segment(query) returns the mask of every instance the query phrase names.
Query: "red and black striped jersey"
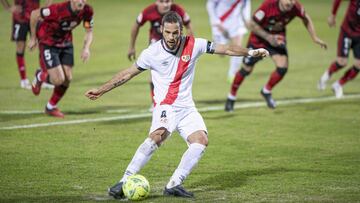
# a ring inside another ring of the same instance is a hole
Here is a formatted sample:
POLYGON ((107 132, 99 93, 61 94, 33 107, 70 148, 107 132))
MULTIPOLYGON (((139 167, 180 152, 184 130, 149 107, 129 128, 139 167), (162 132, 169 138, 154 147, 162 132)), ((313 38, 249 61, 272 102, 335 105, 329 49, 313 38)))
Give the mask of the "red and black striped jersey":
POLYGON ((71 8, 70 0, 65 2, 51 5, 40 10, 41 16, 43 19, 38 28, 37 35, 40 44, 41 43, 50 46, 62 47, 66 47, 72 45, 72 30, 79 25, 83 21, 84 28, 92 28, 93 24, 93 11, 92 7, 86 4, 82 10, 78 12, 74 12, 71 8))

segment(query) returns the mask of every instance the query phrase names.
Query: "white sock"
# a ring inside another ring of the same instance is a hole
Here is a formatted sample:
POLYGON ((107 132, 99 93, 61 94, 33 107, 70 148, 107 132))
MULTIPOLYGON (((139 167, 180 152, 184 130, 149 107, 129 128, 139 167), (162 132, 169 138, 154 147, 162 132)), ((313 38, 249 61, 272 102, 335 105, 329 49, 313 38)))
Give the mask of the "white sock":
POLYGON ((329 70, 326 70, 323 75, 322 75, 320 80, 323 82, 325 82, 329 80, 330 79, 330 75, 328 71, 329 70))
POLYGON ((263 90, 263 92, 267 94, 270 94, 271 92, 271 90, 268 90, 264 85, 263 90))
POLYGON ((206 147, 207 146, 198 143, 194 143, 189 145, 189 147, 183 155, 181 160, 180 163, 170 179, 170 180, 167 185, 166 188, 171 188, 181 184, 186 178, 199 161, 206 147))
POLYGON ((236 96, 235 96, 230 93, 228 95, 228 99, 235 101, 236 100, 236 96))
POLYGON ((120 182, 126 182, 127 178, 131 175, 138 173, 141 169, 150 159, 153 153, 158 147, 156 143, 150 138, 146 138, 144 142, 139 146, 127 168, 120 182))
POLYGON ((242 62, 243 57, 232 56, 230 60, 230 67, 228 71, 228 77, 232 77, 231 78, 235 77, 236 73, 239 71, 240 67, 240 66, 242 62))
POLYGON ((47 108, 47 109, 51 110, 57 107, 55 106, 57 105, 51 105, 49 101, 46 106, 47 108))

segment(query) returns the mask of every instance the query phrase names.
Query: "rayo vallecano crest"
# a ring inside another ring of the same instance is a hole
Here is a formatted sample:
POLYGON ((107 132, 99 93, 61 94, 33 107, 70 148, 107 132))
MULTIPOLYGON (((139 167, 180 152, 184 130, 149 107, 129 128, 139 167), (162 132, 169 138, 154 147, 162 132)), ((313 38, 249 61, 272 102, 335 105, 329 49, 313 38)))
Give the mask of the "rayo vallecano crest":
POLYGON ((185 62, 188 62, 190 59, 190 55, 183 55, 182 57, 181 55, 181 60, 185 62))

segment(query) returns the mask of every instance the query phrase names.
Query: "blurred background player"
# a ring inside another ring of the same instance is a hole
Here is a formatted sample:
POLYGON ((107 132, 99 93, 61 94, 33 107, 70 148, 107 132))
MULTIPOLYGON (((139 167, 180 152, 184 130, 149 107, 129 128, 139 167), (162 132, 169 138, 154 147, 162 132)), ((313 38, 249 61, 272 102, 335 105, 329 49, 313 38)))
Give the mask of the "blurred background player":
MULTIPOLYGON (((238 46, 242 46, 242 42, 244 35, 248 32, 247 28, 251 17, 251 4, 250 0, 207 0, 207 9, 210 20, 212 30, 212 34, 214 42, 220 44, 225 44, 230 43, 238 46)), ((230 66, 228 72, 228 81, 232 82, 234 78, 237 71, 239 70, 243 57, 236 57, 234 56, 230 58, 230 66)))
POLYGON ((33 83, 32 90, 35 95, 39 95, 42 83, 48 81, 55 86, 51 97, 45 108, 45 113, 51 116, 63 118, 64 114, 57 108, 57 104, 63 96, 68 88, 72 77, 72 68, 74 64, 74 59, 72 37, 72 30, 83 21, 83 25, 86 31, 81 57, 84 62, 88 60, 90 56, 90 47, 93 36, 92 32, 93 20, 93 11, 92 7, 86 4, 86 0, 72 0, 61 3, 53 4, 50 6, 32 11, 30 24, 31 28, 31 39, 28 46, 32 50, 39 42, 39 50, 41 61, 41 70, 37 70, 35 76, 35 83, 33 83), (36 30, 36 25, 41 21, 37 31, 36 30))
MULTIPOLYGON (((146 22, 150 21, 149 40, 149 45, 161 39, 162 35, 160 30, 161 20, 164 15, 169 11, 173 11, 179 14, 182 19, 185 26, 187 30, 187 34, 193 35, 192 27, 190 21, 190 17, 180 5, 174 4, 172 0, 156 0, 155 2, 144 9, 138 16, 131 30, 130 43, 128 53, 128 59, 131 61, 135 60, 136 56, 135 44, 139 31, 140 27, 142 27, 146 22)), ((153 102, 154 91, 154 87, 152 81, 150 81, 151 98, 153 102)), ((153 107, 153 103, 150 109, 151 111, 153 107)))
POLYGON ((182 21, 180 16, 174 12, 169 12, 163 18, 161 27, 163 39, 151 45, 143 51, 135 63, 130 67, 119 72, 110 80, 98 88, 87 91, 85 95, 90 99, 95 100, 115 88, 124 84, 140 73, 146 70, 151 70, 151 75, 153 79, 155 87, 155 94, 154 99, 156 103, 153 113, 151 126, 148 138, 139 146, 120 181, 109 189, 109 194, 117 199, 124 198, 122 186, 130 175, 138 173, 150 159, 152 155, 171 134, 176 130, 188 145, 188 149, 184 153, 178 166, 164 189, 164 195, 168 196, 187 197, 194 197, 193 193, 189 192, 183 188, 182 184, 194 168, 201 158, 208 144, 208 138, 206 126, 202 117, 196 109, 192 96, 192 87, 197 59, 204 53, 236 56, 247 55, 252 55, 264 57, 268 55, 267 51, 263 49, 249 51, 248 49, 235 46, 215 45, 211 42, 205 39, 182 35, 182 21))
MULTIPOLYGON (((341 98, 343 95, 343 91, 342 86, 347 82, 355 78, 360 70, 360 1, 356 0, 350 0, 346 15, 342 23, 338 39, 337 50, 337 57, 336 59, 325 72, 320 79, 318 86, 318 90, 325 90, 327 81, 329 80, 332 74, 336 72, 347 65, 350 49, 352 49, 354 57, 354 62, 353 66, 346 71, 342 78, 336 81, 332 86, 332 88, 337 98, 341 98)), ((328 23, 330 27, 335 27, 336 23, 336 14, 340 5, 341 0, 334 0, 331 14, 328 18, 328 23)))
MULTIPOLYGON (((276 66, 276 70, 271 75, 266 85, 262 88, 260 93, 266 101, 269 108, 275 108, 276 106, 275 102, 272 98, 271 92, 273 87, 284 77, 288 69, 288 55, 286 45, 286 25, 291 22, 294 17, 298 17, 301 18, 314 43, 319 44, 322 48, 326 49, 327 45, 322 40, 317 37, 311 18, 305 11, 302 5, 297 0, 265 0, 262 4, 255 12, 251 21, 250 22, 250 26, 251 32, 248 44, 249 49, 264 47, 269 51, 273 61, 276 66)), ((248 57, 244 57, 243 66, 236 75, 231 87, 231 90, 228 96, 225 107, 225 111, 233 111, 237 90, 245 78, 247 76, 251 73, 255 65, 262 58, 248 57)))
MULTIPOLYGON (((27 77, 26 73, 26 69, 25 56, 24 58, 26 44, 27 34, 30 33, 30 16, 32 11, 39 8, 40 4, 40 0, 14 0, 14 4, 11 6, 7 0, 0 0, 6 10, 12 13, 12 33, 11 40, 16 42, 16 60, 21 81, 20 80, 20 84, 21 88, 31 89, 31 85, 27 77)), ((51 4, 53 0, 46 0, 46 4, 47 6, 51 4)))

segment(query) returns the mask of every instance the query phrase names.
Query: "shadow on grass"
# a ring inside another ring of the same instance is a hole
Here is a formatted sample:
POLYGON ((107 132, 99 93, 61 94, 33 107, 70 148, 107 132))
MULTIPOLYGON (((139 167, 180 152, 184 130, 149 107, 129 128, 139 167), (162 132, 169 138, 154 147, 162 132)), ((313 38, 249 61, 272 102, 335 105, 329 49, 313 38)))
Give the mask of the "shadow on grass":
POLYGON ((237 171, 233 171, 219 172, 204 179, 200 181, 192 183, 191 186, 193 188, 204 186, 208 189, 213 190, 223 190, 240 187, 247 184, 247 180, 252 177, 255 177, 267 175, 278 174, 291 172, 312 173, 322 173, 339 174, 335 171, 328 171, 313 169, 291 169, 280 167, 276 168, 268 168, 256 170, 237 171))

